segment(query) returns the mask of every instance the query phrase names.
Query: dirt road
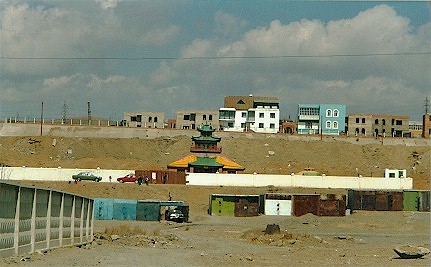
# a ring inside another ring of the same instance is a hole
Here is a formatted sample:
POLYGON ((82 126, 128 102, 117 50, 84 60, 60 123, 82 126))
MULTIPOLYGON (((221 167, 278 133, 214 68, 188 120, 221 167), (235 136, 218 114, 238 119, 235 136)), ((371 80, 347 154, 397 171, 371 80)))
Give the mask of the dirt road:
POLYGON ((399 259, 392 248, 407 244, 430 247, 429 232, 430 218, 429 213, 407 212, 369 212, 361 211, 345 217, 319 217, 312 215, 297 217, 265 216, 242 218, 222 217, 203 215, 197 216, 193 222, 180 224, 163 222, 95 221, 95 237, 104 237, 87 246, 56 249, 48 252, 9 258, 0 260, 0 265, 19 266, 230 266, 335 266, 343 265, 362 266, 430 266, 429 254, 422 259, 399 259), (275 223, 280 226, 281 234, 267 235, 263 233, 267 225, 275 223), (116 240, 111 240, 111 235, 116 240))

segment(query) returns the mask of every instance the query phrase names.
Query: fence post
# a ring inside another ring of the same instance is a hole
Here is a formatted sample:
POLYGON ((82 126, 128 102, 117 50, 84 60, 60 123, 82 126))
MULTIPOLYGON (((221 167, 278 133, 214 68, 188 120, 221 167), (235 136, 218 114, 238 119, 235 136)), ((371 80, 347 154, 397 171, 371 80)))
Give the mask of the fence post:
POLYGON ((33 200, 32 210, 31 221, 30 235, 31 233, 31 248, 30 252, 33 253, 35 252, 35 244, 36 240, 35 236, 36 226, 36 210, 37 194, 37 190, 35 187, 34 191, 33 200))
POLYGON ((59 242, 60 248, 63 244, 63 232, 64 216, 64 202, 65 198, 64 197, 65 193, 62 193, 61 203, 60 207, 59 230, 59 242))
POLYGON ((49 193, 48 203, 46 219, 47 223, 46 224, 46 239, 47 249, 50 249, 51 231, 51 216, 52 198, 52 190, 50 190, 49 193))
POLYGON ((20 203, 21 187, 18 188, 18 193, 16 205, 15 214, 14 236, 14 245, 15 255, 18 255, 19 253, 19 230, 20 212, 20 203))
POLYGON ((74 194, 73 199, 72 205, 71 218, 71 224, 70 229, 71 235, 70 233, 71 239, 71 245, 75 244, 74 243, 74 239, 75 217, 75 207, 76 201, 76 197, 74 194))
POLYGON ((83 241, 83 234, 84 220, 83 222, 84 214, 85 202, 86 202, 84 198, 81 198, 82 200, 81 214, 80 219, 80 243, 84 242, 83 241))

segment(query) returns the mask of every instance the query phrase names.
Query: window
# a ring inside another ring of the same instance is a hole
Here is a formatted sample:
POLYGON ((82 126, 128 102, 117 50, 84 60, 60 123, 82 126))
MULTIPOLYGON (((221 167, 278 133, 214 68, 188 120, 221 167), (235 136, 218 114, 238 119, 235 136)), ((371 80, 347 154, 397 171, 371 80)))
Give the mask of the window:
POLYGON ((234 125, 234 123, 232 122, 228 122, 228 127, 233 127, 234 125))
POLYGON ((209 120, 212 121, 212 115, 209 115, 209 120))
POLYGON ((244 129, 246 128, 246 123, 241 123, 241 128, 244 129))
POLYGON ((326 121, 326 129, 330 129, 331 127, 331 122, 330 121, 326 121))
POLYGON ((326 116, 328 117, 332 117, 332 110, 328 109, 326 111, 326 116))
POLYGON ((359 123, 359 118, 356 118, 356 123, 359 123))
POLYGON ((364 119, 366 118, 362 118, 362 123, 365 123, 366 120, 364 119))
POLYGON ((259 118, 264 118, 264 113, 259 113, 259 118))
POLYGON ((244 104, 246 103, 242 100, 240 100, 236 103, 239 104, 244 104))
POLYGON ((148 122, 152 122, 152 117, 150 116, 148 120, 148 122))
POLYGON ((264 128, 264 123, 259 123, 259 128, 264 128))
POLYGON ((402 125, 402 120, 396 120, 396 125, 402 125))
POLYGON ((154 121, 155 123, 159 120, 158 119, 157 117, 154 117, 154 121))
POLYGON ((271 123, 270 126, 271 129, 275 129, 275 124, 273 123, 271 123))
POLYGON ((190 115, 184 115, 183 119, 186 121, 190 120, 190 115))
POLYGON ((382 125, 385 125, 386 123, 385 119, 382 119, 382 125))
POLYGON ((142 115, 137 115, 137 122, 141 122, 142 120, 142 115))
POLYGON ((246 118, 247 116, 247 112, 242 112, 241 115, 242 118, 246 118))
POLYGON ((333 123, 333 129, 338 129, 338 123, 339 122, 335 121, 333 123))
POLYGON ((197 114, 193 113, 191 114, 190 115, 190 121, 195 121, 196 119, 196 115, 197 114))
POLYGON ((137 120, 136 116, 131 116, 131 121, 137 121, 137 120))
POLYGON ((203 115, 203 120, 206 120, 206 115, 203 115))
POLYGON ((275 118, 275 113, 270 113, 270 118, 275 118))
POLYGON ((377 119, 375 119, 375 124, 378 124, 379 122, 379 120, 377 119))
POLYGON ((336 109, 334 109, 333 113, 333 117, 339 117, 339 111, 336 109))

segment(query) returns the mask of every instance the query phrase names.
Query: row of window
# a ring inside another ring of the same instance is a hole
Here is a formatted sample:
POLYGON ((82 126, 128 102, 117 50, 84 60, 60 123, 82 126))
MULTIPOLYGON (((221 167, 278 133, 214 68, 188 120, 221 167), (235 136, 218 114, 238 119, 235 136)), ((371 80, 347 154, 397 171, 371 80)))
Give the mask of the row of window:
MULTIPOLYGON (((131 119, 129 120, 137 122, 142 122, 142 115, 139 115, 135 116, 131 116, 131 119)), ((158 122, 158 118, 156 117, 154 117, 154 120, 151 116, 149 117, 148 118, 148 122, 158 122)))
POLYGON ((327 109, 326 112, 326 117, 339 117, 339 111, 338 109, 330 110, 332 109, 327 109))
POLYGON ((326 129, 338 129, 339 127, 338 121, 326 121, 326 129))
MULTIPOLYGON (((196 121, 196 114, 192 113, 194 114, 187 114, 183 116, 183 119, 186 121, 196 121)), ((209 114, 211 115, 208 115, 208 120, 211 121, 213 120, 213 115, 209 114)), ((207 115, 205 114, 203 115, 202 116, 202 120, 207 120, 207 115)))
MULTIPOLYGON (((403 121, 402 120, 398 120, 392 119, 392 125, 403 125, 403 121)), ((361 120, 361 123, 366 123, 366 118, 356 118, 355 121, 356 123, 360 123, 361 120)), ((384 119, 381 120, 382 125, 386 125, 386 120, 384 119)), ((379 124, 379 119, 375 119, 374 122, 374 124, 379 124)))

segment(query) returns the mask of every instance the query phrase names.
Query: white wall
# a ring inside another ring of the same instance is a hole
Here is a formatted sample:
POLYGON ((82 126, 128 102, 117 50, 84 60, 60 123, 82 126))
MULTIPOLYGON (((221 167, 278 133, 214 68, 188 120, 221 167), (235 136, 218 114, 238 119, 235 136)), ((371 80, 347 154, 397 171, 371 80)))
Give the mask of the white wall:
POLYGON ((56 168, 40 168, 18 167, 0 167, 0 180, 28 180, 51 181, 72 181, 72 175, 77 174, 82 171, 90 171, 102 177, 102 182, 109 182, 109 176, 113 177, 112 178, 112 182, 116 182, 116 178, 124 176, 130 173, 134 173, 134 170, 113 170, 91 169, 78 169, 56 168))
POLYGON ((316 188, 334 188, 357 189, 379 189, 388 190, 411 189, 413 188, 413 178, 407 178, 400 179, 388 178, 362 177, 323 176, 282 175, 248 174, 217 174, 195 173, 187 173, 186 180, 189 185, 214 186, 244 186, 261 187, 270 185, 280 187, 293 187, 316 188))

